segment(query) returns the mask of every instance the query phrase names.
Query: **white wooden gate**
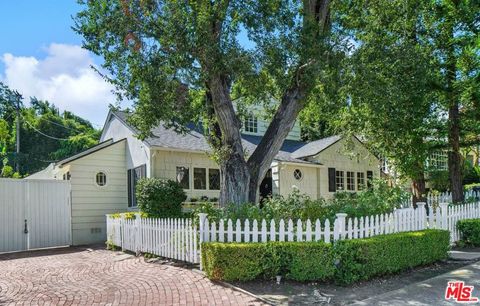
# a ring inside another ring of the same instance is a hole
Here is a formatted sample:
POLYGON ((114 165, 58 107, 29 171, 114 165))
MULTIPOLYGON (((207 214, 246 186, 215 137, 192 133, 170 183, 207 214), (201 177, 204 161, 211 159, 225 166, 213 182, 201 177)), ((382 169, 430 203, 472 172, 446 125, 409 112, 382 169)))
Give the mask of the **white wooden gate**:
POLYGON ((70 245, 71 241, 71 221, 70 182, 57 180, 28 180, 0 179, 0 253, 70 245))

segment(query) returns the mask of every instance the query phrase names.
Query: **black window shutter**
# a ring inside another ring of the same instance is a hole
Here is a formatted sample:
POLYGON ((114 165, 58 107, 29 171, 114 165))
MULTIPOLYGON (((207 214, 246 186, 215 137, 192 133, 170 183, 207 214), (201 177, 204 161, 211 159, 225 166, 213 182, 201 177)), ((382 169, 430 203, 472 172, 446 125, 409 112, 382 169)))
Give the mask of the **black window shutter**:
POLYGON ((329 192, 334 192, 336 191, 335 176, 336 172, 335 168, 328 168, 328 188, 329 192))
POLYGON ((132 207, 132 175, 132 170, 130 169, 128 170, 127 171, 127 179, 128 199, 128 207, 132 207))
POLYGON ((367 171, 367 187, 370 188, 372 187, 373 173, 373 171, 367 171))

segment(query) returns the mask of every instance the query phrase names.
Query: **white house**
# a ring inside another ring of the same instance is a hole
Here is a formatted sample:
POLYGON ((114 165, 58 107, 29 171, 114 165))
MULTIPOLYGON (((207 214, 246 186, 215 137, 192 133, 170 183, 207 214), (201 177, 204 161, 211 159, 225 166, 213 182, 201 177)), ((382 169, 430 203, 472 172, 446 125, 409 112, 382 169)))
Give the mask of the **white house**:
MULTIPOLYGON (((72 187, 72 230, 73 244, 81 244, 105 241, 105 214, 134 209, 136 205, 134 189, 137 181, 144 177, 156 177, 176 180, 183 186, 189 199, 203 197, 218 198, 220 177, 219 167, 207 154, 210 148, 200 129, 193 125, 188 127, 188 132, 183 135, 159 125, 152 130, 152 136, 142 141, 136 138, 137 131, 127 121, 127 113, 119 111, 110 111, 105 122, 99 145, 69 158, 51 165, 44 170, 32 175, 28 178, 61 179, 70 180, 72 187)), ((260 187, 260 196, 264 197, 271 194, 288 195, 295 188, 315 199, 331 197, 338 190, 354 192, 364 189, 369 179, 380 176, 380 161, 355 137, 346 140, 338 135, 307 143, 300 141, 300 129, 297 123, 289 134, 260 187)), ((247 152, 253 152, 266 129, 268 122, 252 115, 245 119, 242 132, 244 147, 247 152)))

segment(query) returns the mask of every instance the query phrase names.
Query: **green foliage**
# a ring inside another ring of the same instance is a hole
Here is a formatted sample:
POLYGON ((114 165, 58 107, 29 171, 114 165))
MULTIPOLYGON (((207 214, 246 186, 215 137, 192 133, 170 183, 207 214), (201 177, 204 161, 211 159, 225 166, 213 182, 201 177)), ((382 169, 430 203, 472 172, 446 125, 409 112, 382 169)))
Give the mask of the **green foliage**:
POLYGON ((274 196, 264 201, 261 206, 254 204, 247 203, 241 206, 233 205, 228 205, 224 208, 217 208, 213 205, 205 204, 198 207, 195 211, 195 215, 201 212, 205 212, 209 215, 209 219, 214 220, 223 219, 258 220, 264 219, 271 220, 289 219, 314 220, 319 219, 323 221, 326 219, 334 220, 337 213, 347 213, 349 217, 358 217, 379 214, 390 213, 408 198, 408 194, 398 187, 390 187, 384 180, 374 180, 372 183, 372 188, 358 193, 351 193, 345 192, 337 193, 333 199, 327 200, 322 199, 314 200, 296 190, 287 196, 274 196))
POLYGON ((339 283, 346 284, 379 276, 394 273, 447 258, 447 253, 449 249, 449 232, 442 230, 425 230, 414 232, 407 232, 378 236, 370 238, 339 241, 333 245, 322 242, 278 242, 256 243, 226 243, 210 242, 202 244, 202 261, 207 277, 215 280, 238 281, 246 281, 261 278, 271 279, 277 275, 281 275, 288 279, 299 281, 317 281, 334 280, 339 283))
POLYGON ((19 93, 10 89, 0 82, 0 159, 8 162, 3 165, 2 176, 9 177, 22 176, 33 173, 45 167, 50 163, 75 154, 96 144, 100 136, 100 131, 96 130, 89 122, 67 111, 61 113, 57 107, 47 101, 41 101, 33 97, 29 100, 31 106, 25 107, 22 102, 23 98, 19 93), (17 107, 18 105, 21 122, 20 129, 20 154, 16 154, 16 135, 17 107), (20 167, 20 173, 15 174, 12 167, 18 163, 20 167))
POLYGON ((457 229, 459 230, 461 237, 463 243, 467 245, 476 246, 480 246, 480 219, 470 219, 468 220, 459 220, 457 223, 457 229))
POLYGON ((343 212, 347 213, 349 217, 356 217, 388 213, 392 212, 395 208, 399 208, 399 205, 409 198, 409 194, 397 186, 389 186, 385 180, 372 180, 372 188, 366 190, 355 194, 346 192, 336 193, 331 205, 333 209, 332 213, 337 212, 343 212))
POLYGON ((441 170, 437 170, 435 171, 430 171, 428 174, 428 182, 430 183, 431 189, 436 190, 434 191, 444 192, 450 189, 450 184, 449 175, 448 171, 441 170))
POLYGON ((478 166, 471 165, 467 160, 464 164, 463 171, 463 185, 467 185, 471 184, 480 183, 480 167, 478 166))
POLYGON ((181 205, 187 198, 185 193, 180 184, 172 180, 168 180, 156 178, 146 178, 140 180, 137 185, 136 194, 137 201, 140 211, 145 212, 149 216, 154 218, 173 217, 180 217, 182 214, 181 205))
POLYGON ((208 277, 212 279, 232 281, 236 280, 243 281, 252 280, 258 278, 263 278, 270 279, 278 275, 283 275, 285 278, 299 281, 320 280, 326 280, 333 276, 334 270, 332 245, 321 242, 269 242, 267 243, 206 243, 202 244, 202 263, 208 277))
POLYGON ((338 266, 335 277, 337 282, 347 284, 362 280, 367 280, 375 276, 390 274, 418 266, 432 263, 436 261, 446 259, 448 255, 450 235, 448 231, 442 230, 425 230, 414 232, 406 232, 372 237, 364 239, 342 240, 335 245, 335 255, 338 262, 338 266))
MULTIPOLYGON (((136 219, 137 215, 139 212, 126 212, 122 213, 118 213, 110 214, 111 217, 115 219, 119 219, 123 217, 124 219, 128 219, 133 220, 131 219, 136 219)), ((140 212, 140 214, 141 217, 143 218, 147 218, 148 216, 148 214, 144 212, 140 212)))

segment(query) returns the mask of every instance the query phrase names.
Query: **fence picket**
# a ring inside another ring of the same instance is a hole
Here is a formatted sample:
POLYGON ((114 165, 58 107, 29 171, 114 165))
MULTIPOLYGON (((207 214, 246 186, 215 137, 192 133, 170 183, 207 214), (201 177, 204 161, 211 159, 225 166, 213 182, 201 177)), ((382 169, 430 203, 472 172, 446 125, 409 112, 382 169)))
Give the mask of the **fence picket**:
POLYGON ((246 242, 250 242, 250 222, 247 218, 244 222, 244 241, 246 242))
POLYGON ((282 218, 279 222, 279 241, 283 242, 284 240, 285 242, 285 223, 283 219, 282 218))
POLYGON ((270 241, 276 241, 276 230, 275 221, 272 219, 270 223, 270 241))
POLYGON ((261 242, 267 242, 267 230, 266 221, 267 220, 263 219, 261 225, 261 242))

